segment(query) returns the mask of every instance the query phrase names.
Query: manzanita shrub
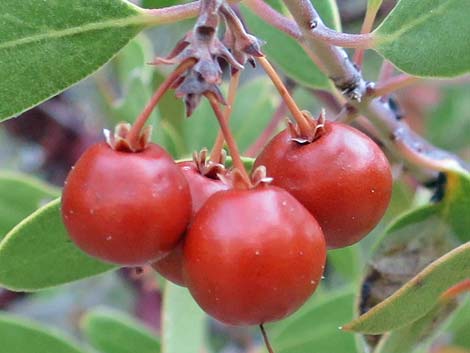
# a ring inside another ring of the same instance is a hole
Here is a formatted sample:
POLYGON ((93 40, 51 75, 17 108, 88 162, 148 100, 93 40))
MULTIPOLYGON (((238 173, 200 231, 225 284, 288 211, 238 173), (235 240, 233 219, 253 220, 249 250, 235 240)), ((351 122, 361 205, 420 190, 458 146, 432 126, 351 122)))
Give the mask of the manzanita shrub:
POLYGON ((0 287, 0 353, 84 353, 92 350, 104 353, 190 353, 228 351, 311 353, 347 353, 470 352, 470 221, 469 114, 470 31, 467 0, 430 0, 368 1, 358 34, 349 34, 351 25, 344 2, 333 0, 203 0, 192 2, 169 0, 130 2, 123 0, 2 0, 0 4, 0 95, 1 147, 26 128, 28 138, 53 150, 45 158, 68 166, 59 188, 4 163, 0 172, 0 287), (136 299, 142 317, 160 328, 153 331, 128 314, 113 309, 91 308, 80 314, 80 344, 56 329, 44 327, 12 313, 15 293, 45 291, 51 297, 72 282, 95 297, 88 278, 99 275, 100 282, 118 272, 129 281, 157 295, 136 299), (55 126, 64 126, 64 104, 55 96, 88 77, 66 94, 86 111, 87 129, 103 124, 104 133, 81 141, 79 124, 68 122, 67 133, 54 148, 58 130, 33 127, 35 113, 56 117, 55 126), (424 106, 433 104, 434 113, 424 106))

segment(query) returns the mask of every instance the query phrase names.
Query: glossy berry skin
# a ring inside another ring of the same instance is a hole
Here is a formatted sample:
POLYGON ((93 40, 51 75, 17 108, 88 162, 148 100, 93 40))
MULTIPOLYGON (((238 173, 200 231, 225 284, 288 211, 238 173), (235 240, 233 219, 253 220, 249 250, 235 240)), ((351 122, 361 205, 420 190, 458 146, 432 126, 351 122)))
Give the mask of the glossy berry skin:
POLYGON ((141 265, 164 256, 177 245, 189 222, 191 211, 191 201, 190 192, 185 177, 167 152, 158 145, 150 144, 143 151, 135 153, 115 151, 104 143, 98 143, 89 148, 81 157, 67 177, 62 197, 62 218, 71 238, 84 252, 105 261, 122 265, 141 265))
POLYGON ((219 192, 210 197, 197 214, 190 228, 184 247, 184 273, 188 289, 202 309, 221 322, 234 325, 253 325, 282 319, 295 311, 309 298, 316 288, 323 273, 326 255, 326 247, 322 231, 314 218, 297 200, 283 189, 264 185, 250 190, 231 190, 219 192))
POLYGON ((258 157, 254 166, 264 165, 267 169, 267 174, 274 179, 273 184, 285 189, 298 199, 314 216, 322 227, 328 248, 340 248, 356 243, 371 231, 383 217, 390 201, 392 186, 392 178, 390 166, 385 156, 378 146, 366 135, 348 125, 326 122, 325 132, 313 142, 308 144, 300 144, 291 140, 290 134, 286 129, 271 140, 258 157))
MULTIPOLYGON (((201 174, 198 170, 194 162, 188 162, 180 162, 178 164, 188 183, 192 199, 192 218, 212 194, 223 190, 227 190, 230 186, 217 179, 212 179, 201 174)), ((164 277, 172 282, 181 286, 185 286, 182 267, 183 265, 183 248, 184 236, 182 240, 178 245, 178 246, 162 259, 152 264, 152 267, 164 277)))

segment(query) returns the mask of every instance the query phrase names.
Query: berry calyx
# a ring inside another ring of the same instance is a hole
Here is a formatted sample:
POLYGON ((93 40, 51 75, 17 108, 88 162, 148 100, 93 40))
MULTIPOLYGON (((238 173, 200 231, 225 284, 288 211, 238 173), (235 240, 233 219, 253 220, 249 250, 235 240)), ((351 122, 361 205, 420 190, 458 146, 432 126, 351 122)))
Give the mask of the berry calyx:
MULTIPOLYGON (((208 150, 202 150, 200 154, 195 154, 192 161, 179 162, 178 166, 188 182, 192 200, 192 211, 191 220, 207 200, 211 196, 217 192, 229 189, 230 185, 220 180, 218 176, 226 173, 223 164, 215 163, 207 159, 208 150)), ((178 246, 162 259, 153 263, 152 267, 164 277, 169 280, 178 285, 185 286, 182 267, 183 265, 183 246, 185 237, 184 235, 178 246)))
POLYGON ((263 183, 252 189, 235 189, 219 192, 210 197, 194 218, 185 242, 184 251, 184 271, 187 287, 201 308, 216 319, 228 324, 237 325, 253 325, 282 319, 298 309, 312 295, 320 280, 323 272, 326 255, 325 241, 320 227, 311 214, 292 196, 284 190, 263 183))
POLYGON ((189 188, 185 178, 168 153, 156 144, 147 144, 146 148, 137 153, 115 150, 105 143, 99 143, 92 146, 83 154, 69 174, 65 183, 62 198, 62 218, 71 238, 78 247, 88 254, 104 261, 122 265, 141 265, 162 257, 177 245, 189 222, 191 211, 191 200, 189 188))
POLYGON ((297 141, 294 130, 286 129, 271 140, 255 161, 255 166, 265 165, 268 173, 273 179, 273 185, 281 187, 288 191, 308 209, 321 225, 329 248, 338 248, 353 244, 360 240, 372 230, 382 218, 390 201, 392 186, 392 178, 390 166, 385 156, 378 146, 369 137, 350 126, 338 123, 325 122, 313 141, 297 141))

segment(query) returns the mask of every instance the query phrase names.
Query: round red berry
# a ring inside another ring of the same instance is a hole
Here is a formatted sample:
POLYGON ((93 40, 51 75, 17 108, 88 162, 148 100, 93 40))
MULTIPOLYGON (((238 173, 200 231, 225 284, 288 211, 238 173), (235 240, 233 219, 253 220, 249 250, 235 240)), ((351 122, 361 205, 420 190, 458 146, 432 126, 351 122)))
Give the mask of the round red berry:
POLYGON ((219 192, 210 197, 197 214, 190 228, 184 247, 184 273, 188 288, 197 302, 208 314, 225 323, 236 325, 253 325, 281 319, 298 309, 312 295, 320 280, 323 272, 326 254, 325 241, 319 225, 310 213, 290 194, 279 188, 263 185, 249 190, 231 190, 219 192))
POLYGON ((255 166, 264 165, 267 169, 267 174, 273 178, 273 185, 284 188, 299 200, 314 216, 322 227, 328 248, 337 248, 354 244, 370 232, 382 218, 389 204, 392 188, 392 178, 390 166, 385 156, 376 143, 363 133, 347 125, 327 122, 321 135, 312 142, 303 144, 292 140, 290 131, 285 130, 277 135, 264 149, 255 162, 255 166))
POLYGON ((167 152, 158 145, 150 144, 142 151, 133 153, 114 150, 105 143, 98 143, 89 148, 81 157, 67 177, 62 197, 62 218, 71 238, 83 251, 102 260, 123 265, 140 265, 162 257, 177 245, 189 222, 191 211, 191 201, 190 192, 185 177, 167 152))
MULTIPOLYGON (((185 176, 190 189, 192 200, 192 218, 211 195, 219 191, 226 190, 230 187, 217 178, 211 178, 201 174, 194 162, 191 161, 179 162, 178 165, 185 176)), ((152 264, 152 267, 164 277, 176 284, 183 286, 185 285, 182 268, 183 260, 183 250, 184 236, 179 245, 166 256, 158 261, 152 264)))

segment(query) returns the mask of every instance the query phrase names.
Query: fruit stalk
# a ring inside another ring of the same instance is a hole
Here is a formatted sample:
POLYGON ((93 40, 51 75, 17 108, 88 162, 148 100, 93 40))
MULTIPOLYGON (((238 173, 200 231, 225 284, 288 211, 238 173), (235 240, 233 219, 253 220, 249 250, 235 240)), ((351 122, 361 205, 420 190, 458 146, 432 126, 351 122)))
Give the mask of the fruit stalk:
POLYGON ((258 57, 258 61, 262 66, 267 75, 268 75, 286 104, 293 117, 297 123, 300 131, 303 136, 307 137, 311 134, 312 128, 311 124, 300 110, 286 87, 277 73, 269 62, 265 57, 258 57))
POLYGON ((274 353, 274 351, 271 345, 266 331, 263 324, 260 324, 259 326, 267 349, 269 353, 274 353))
POLYGON ((234 167, 240 172, 244 180, 249 187, 251 184, 250 179, 247 172, 241 159, 239 150, 236 142, 230 130, 228 123, 225 118, 224 114, 221 109, 219 105, 218 101, 214 94, 209 92, 205 94, 206 97, 209 101, 218 121, 223 134, 224 138, 227 143, 231 157, 232 157, 234 167))
POLYGON ((179 65, 167 78, 160 86, 154 94, 148 103, 144 110, 137 118, 128 134, 127 138, 130 144, 130 146, 134 147, 138 145, 138 141, 140 137, 142 129, 150 116, 155 107, 166 92, 178 78, 182 73, 194 65, 196 61, 193 59, 188 59, 179 65))
MULTIPOLYGON (((223 113, 224 115, 224 119, 228 122, 230 119, 231 114, 233 110, 233 106, 235 102, 236 94, 239 85, 240 75, 241 71, 236 71, 231 77, 228 92, 228 98, 227 105, 223 113)), ((218 134, 210 155, 212 161, 218 163, 220 162, 221 152, 225 140, 223 133, 220 128, 218 134)))

